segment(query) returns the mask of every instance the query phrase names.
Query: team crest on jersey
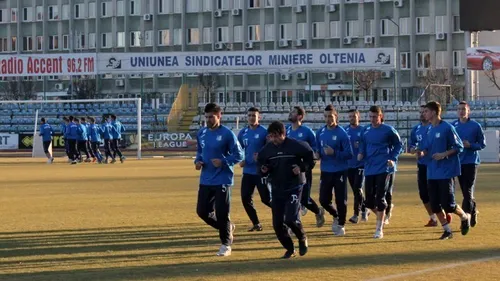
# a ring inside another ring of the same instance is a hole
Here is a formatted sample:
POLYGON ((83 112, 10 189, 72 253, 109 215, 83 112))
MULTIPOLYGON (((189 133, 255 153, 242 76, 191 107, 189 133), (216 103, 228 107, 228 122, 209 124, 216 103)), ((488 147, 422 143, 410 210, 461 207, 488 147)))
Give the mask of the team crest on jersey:
POLYGON ((332 140, 336 141, 337 140, 337 136, 335 134, 333 137, 332 135, 332 140))
POLYGON ((217 141, 221 141, 222 140, 222 136, 220 135, 218 135, 216 139, 217 141))
POLYGON ((359 137, 361 133, 359 131, 357 134, 358 138, 359 137))
POLYGON ((300 133, 299 132, 298 137, 303 137, 303 135, 304 134, 300 133))
POLYGON ((440 134, 438 131, 435 135, 436 138, 440 138, 440 134))
POLYGON ((259 138, 259 134, 255 134, 254 138, 257 139, 259 138))

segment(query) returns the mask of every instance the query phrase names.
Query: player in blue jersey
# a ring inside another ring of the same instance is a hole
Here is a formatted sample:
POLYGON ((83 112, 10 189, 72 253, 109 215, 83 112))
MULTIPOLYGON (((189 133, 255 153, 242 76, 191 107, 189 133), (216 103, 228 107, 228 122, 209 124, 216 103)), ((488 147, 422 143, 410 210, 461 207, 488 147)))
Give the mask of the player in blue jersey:
MULTIPOLYGON (((290 112, 288 120, 291 122, 291 125, 286 129, 287 137, 301 141, 307 142, 315 152, 316 150, 316 138, 314 132, 308 127, 301 124, 305 116, 305 110, 301 107, 297 106, 290 112)), ((308 209, 312 211, 316 216, 316 226, 321 227, 325 224, 324 213, 325 213, 323 208, 318 206, 316 202, 311 198, 312 178, 312 170, 309 171, 306 171, 306 178, 307 180, 302 193, 301 203, 302 215, 305 215, 308 209)))
POLYGON ((349 125, 345 127, 348 137, 349 137, 354 157, 348 160, 348 180, 353 192, 354 202, 353 208, 354 212, 353 216, 348 221, 352 223, 358 223, 360 212, 361 214, 361 221, 367 222, 370 210, 366 209, 363 191, 364 181, 364 162, 356 160, 359 152, 359 148, 361 136, 364 127, 359 124, 360 120, 360 115, 359 111, 355 109, 348 110, 349 125))
POLYGON ((88 135, 89 133, 89 141, 91 145, 92 154, 96 157, 99 164, 102 164, 103 158, 103 157, 99 149, 99 148, 101 141, 101 130, 99 126, 95 123, 95 119, 93 117, 89 117, 89 123, 90 121, 88 135))
POLYGON ((376 239, 383 238, 383 225, 385 221, 386 211, 388 204, 386 200, 386 196, 391 184, 391 174, 396 173, 396 166, 399 156, 402 152, 402 143, 398 133, 393 127, 383 123, 383 116, 382 109, 378 106, 372 106, 369 110, 370 124, 363 130, 358 157, 358 161, 364 160, 365 174, 366 207, 370 209, 377 214, 377 224, 376 231, 374 235, 376 239))
POLYGON ((122 135, 125 131, 125 128, 121 122, 117 120, 117 119, 116 115, 111 115, 111 125, 113 129, 112 131, 112 135, 113 137, 111 141, 111 146, 113 153, 113 159, 111 163, 115 163, 116 161, 116 156, 117 154, 120 158, 120 162, 124 164, 125 157, 123 156, 121 151, 119 147, 121 139, 122 139, 122 135))
POLYGON ((81 120, 81 124, 84 125, 87 131, 87 137, 86 144, 87 150, 89 154, 92 159, 92 162, 96 162, 96 157, 93 152, 93 150, 91 146, 90 133, 90 124, 91 123, 87 122, 86 118, 82 117, 81 120))
POLYGON ((75 117, 71 116, 69 116, 68 120, 70 121, 66 127, 66 137, 68 141, 69 152, 71 157, 71 164, 77 164, 78 156, 79 154, 77 146, 78 132, 78 130, 79 126, 74 122, 76 121, 75 117))
POLYGON ((65 116, 62 118, 63 122, 60 127, 61 133, 63 137, 65 148, 65 152, 68 158, 68 159, 69 164, 72 160, 71 159, 69 147, 66 130, 66 128, 69 124, 69 119, 65 116))
POLYGON ((467 102, 461 101, 458 106, 458 115, 459 119, 453 122, 453 125, 462 141, 463 141, 464 149, 459 155, 461 167, 461 175, 458 177, 463 196, 463 200, 462 207, 465 212, 471 214, 471 227, 474 227, 477 223, 478 213, 474 196, 477 171, 480 161, 479 151, 487 147, 483 130, 479 123, 470 119, 470 108, 467 102))
POLYGON ((197 215, 209 225, 218 230, 221 243, 217 256, 227 256, 231 255, 234 230, 235 226, 230 220, 230 207, 231 189, 234 182, 234 165, 244 159, 244 153, 238 141, 236 135, 227 127, 220 124, 222 112, 220 107, 214 103, 209 103, 204 108, 206 123, 206 127, 200 129, 197 135, 197 151, 196 158, 194 162, 196 170, 201 170, 197 206, 197 215))
POLYGON ((266 128, 259 124, 260 116, 259 108, 252 107, 247 110, 247 117, 248 125, 241 130, 238 135, 238 140, 245 152, 245 159, 238 164, 243 168, 243 175, 241 185, 241 197, 244 208, 252 223, 253 224, 249 231, 262 231, 263 229, 256 212, 253 201, 253 195, 256 187, 257 187, 261 200, 266 206, 270 207, 271 198, 270 191, 265 181, 265 178, 260 177, 260 172, 256 162, 258 153, 264 146, 266 144, 267 130, 266 128))
MULTIPOLYGON (((425 227, 435 227, 438 225, 437 216, 432 211, 430 203, 428 187, 427 180, 427 164, 430 159, 428 156, 420 158, 417 158, 417 182, 419 195, 422 202, 429 216, 429 220, 425 227)), ((415 154, 418 146, 423 140, 427 135, 427 133, 430 128, 430 123, 426 119, 424 113, 425 105, 421 105, 420 110, 420 123, 413 128, 410 134, 409 142, 410 150, 410 154, 415 154)), ((452 216, 450 214, 446 214, 446 218, 449 224, 452 220, 452 216)))
POLYGON ((295 249, 290 232, 294 233, 299 241, 299 254, 302 256, 306 254, 308 250, 308 241, 299 215, 301 195, 305 181, 305 172, 314 168, 314 153, 310 146, 306 142, 293 139, 286 137, 286 132, 284 124, 278 121, 275 121, 269 125, 268 130, 269 141, 258 154, 258 161, 261 171, 264 176, 268 175, 270 179, 272 188, 272 204, 273 228, 278 239, 286 251, 282 258, 288 259, 296 256, 295 249), (288 227, 289 231, 285 231, 288 227))
POLYGON ((426 136, 417 148, 417 155, 420 157, 428 156, 429 160, 427 163, 427 174, 429 195, 432 211, 436 214, 439 221, 443 227, 444 231, 440 239, 444 240, 452 238, 453 234, 450 225, 446 219, 445 213, 456 213, 461 219, 461 232, 463 236, 469 232, 471 216, 460 208, 455 202, 454 181, 453 179, 461 174, 461 168, 459 154, 463 149, 463 144, 453 125, 441 119, 441 105, 437 102, 428 102, 425 107, 425 116, 431 125, 426 136))
POLYGON ((111 163, 116 163, 115 156, 113 156, 111 144, 113 139, 113 127, 109 118, 105 118, 107 119, 104 119, 102 124, 100 128, 101 128, 101 134, 104 141, 105 158, 102 162, 107 165, 110 157, 112 159, 111 163))
POLYGON ((316 147, 317 158, 321 159, 320 166, 321 173, 320 184, 320 193, 319 200, 321 205, 326 211, 332 215, 333 219, 332 231, 335 236, 341 236, 345 235, 345 225, 347 213, 347 189, 348 167, 348 161, 353 157, 353 153, 349 138, 345 130, 338 125, 338 114, 336 110, 332 105, 327 105, 324 111, 324 116, 326 125, 318 130, 316 136, 316 147), (335 208, 332 202, 332 190, 335 195, 335 208))
POLYGON ((42 138, 44 153, 46 154, 47 158, 47 163, 49 164, 53 163, 54 159, 52 155, 49 150, 50 146, 51 146, 53 133, 53 129, 51 125, 47 123, 45 118, 41 118, 40 134, 39 132, 39 134, 42 138))
POLYGON ((87 127, 83 124, 82 123, 84 119, 84 118, 81 119, 75 118, 75 122, 78 126, 78 133, 77 144, 79 155, 79 161, 80 163, 84 161, 83 158, 82 152, 86 157, 85 162, 91 162, 90 155, 87 149, 87 144, 88 138, 87 127))

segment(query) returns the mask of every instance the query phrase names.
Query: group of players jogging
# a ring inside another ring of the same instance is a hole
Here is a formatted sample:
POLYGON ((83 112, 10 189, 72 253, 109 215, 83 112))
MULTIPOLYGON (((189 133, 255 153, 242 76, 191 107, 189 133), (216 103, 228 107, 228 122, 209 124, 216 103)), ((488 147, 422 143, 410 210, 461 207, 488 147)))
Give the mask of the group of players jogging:
MULTIPOLYGON (((74 164, 85 162, 90 162, 102 164, 115 163, 117 155, 122 163, 126 160, 119 148, 119 142, 125 129, 122 123, 118 121, 116 115, 111 115, 103 120, 105 121, 101 125, 97 124, 94 117, 80 118, 71 116, 67 117, 63 117, 63 123, 60 128, 61 132, 64 136, 65 150, 69 163, 74 164), (104 144, 105 156, 102 155, 99 148, 103 142, 104 144)), ((54 130, 45 118, 41 118, 40 135, 42 138, 44 151, 48 159, 48 163, 53 163, 54 158, 49 149, 52 141, 54 130)))
MULTIPOLYGON (((360 126, 360 113, 356 110, 349 110, 349 125, 342 127, 338 124, 338 113, 331 104, 324 109, 325 125, 315 133, 302 123, 306 114, 303 108, 295 106, 289 115, 290 126, 286 127, 282 122, 275 121, 266 128, 259 124, 260 112, 255 106, 247 110, 248 124, 236 136, 228 127, 221 125, 221 109, 216 103, 208 103, 204 109, 206 124, 197 134, 197 154, 194 162, 196 170, 201 170, 197 207, 198 216, 219 232, 221 243, 217 256, 231 256, 235 226, 230 219, 231 187, 234 181, 234 166, 239 163, 243 170, 241 186, 241 197, 244 208, 252 223, 249 231, 262 231, 263 227, 259 220, 252 198, 256 186, 263 203, 272 209, 273 228, 279 241, 286 250, 283 258, 295 257, 296 253, 292 235, 296 236, 299 241, 299 255, 305 255, 308 250, 308 240, 299 216, 310 210, 316 215, 316 227, 322 227, 325 222, 325 211, 332 216, 332 231, 334 236, 344 236, 347 214, 347 181, 351 186, 354 197, 354 214, 348 221, 354 223, 367 220, 371 211, 376 215, 376 226, 374 238, 381 239, 384 235, 384 225, 389 224, 393 209, 392 196, 399 155, 403 152, 403 144, 396 129, 384 123, 382 107, 372 106, 369 110, 370 125, 360 126), (316 160, 320 161, 319 206, 311 197, 312 173, 316 160)), ((476 173, 480 161, 478 151, 484 149, 486 145, 483 131, 479 123, 469 118, 470 108, 466 101, 458 104, 458 119, 451 124, 441 119, 441 105, 437 102, 430 102, 420 108, 420 124, 414 127, 409 140, 410 150, 418 159, 418 192, 429 217, 426 227, 442 226, 444 231, 439 239, 445 240, 454 237, 451 227, 452 213, 460 218, 462 236, 478 223, 478 212, 474 196, 476 173), (458 178, 463 195, 462 208, 455 202, 454 179, 458 178)))

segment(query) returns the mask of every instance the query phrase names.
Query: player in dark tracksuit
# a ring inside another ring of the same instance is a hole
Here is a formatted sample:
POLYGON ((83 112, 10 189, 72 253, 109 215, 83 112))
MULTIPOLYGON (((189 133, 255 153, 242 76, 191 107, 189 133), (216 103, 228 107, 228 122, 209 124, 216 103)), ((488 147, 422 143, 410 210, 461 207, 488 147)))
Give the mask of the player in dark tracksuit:
POLYGON ((353 109, 348 111, 349 120, 350 124, 344 128, 348 135, 350 141, 354 156, 348 160, 348 180, 353 192, 354 202, 353 206, 354 214, 348 221, 352 223, 358 223, 360 212, 361 214, 361 221, 367 222, 369 214, 369 209, 366 209, 363 191, 364 181, 364 161, 358 161, 357 158, 361 136, 364 127, 359 124, 360 115, 358 110, 353 109))
POLYGON ((199 130, 197 137, 197 152, 195 162, 194 162, 196 170, 201 170, 197 206, 197 214, 205 223, 218 230, 221 243, 217 256, 229 256, 232 252, 231 246, 233 242, 233 237, 235 226, 230 219, 230 204, 231 192, 234 181, 234 165, 244 159, 244 153, 235 135, 228 127, 221 125, 221 108, 217 105, 213 103, 208 103, 204 109, 207 126, 199 130))
POLYGON ((243 176, 241 182, 241 199, 246 212, 253 224, 249 231, 262 231, 263 229, 256 212, 253 202, 253 194, 256 186, 258 190, 261 200, 266 206, 270 207, 271 197, 270 191, 264 177, 261 177, 256 161, 258 153, 266 143, 267 129, 258 123, 260 115, 258 108, 252 107, 247 111, 248 125, 239 132, 238 136, 238 140, 240 144, 245 151, 245 159, 239 163, 243 170, 243 176))
POLYGON ((348 135, 344 129, 338 125, 338 116, 337 112, 332 105, 328 105, 324 110, 324 114, 326 125, 318 130, 316 137, 317 143, 316 148, 317 158, 321 159, 320 168, 321 172, 319 201, 322 207, 333 216, 334 220, 332 227, 332 231, 335 236, 341 236, 345 235, 345 226, 347 211, 347 182, 348 160, 353 157, 353 153, 348 135), (332 191, 335 195, 335 201, 336 209, 332 203, 332 191))
MULTIPOLYGON (((305 115, 305 110, 301 107, 297 106, 290 112, 288 120, 292 123, 286 130, 287 137, 295 139, 301 141, 307 142, 312 149, 316 151, 316 140, 314 132, 309 127, 302 125, 302 121, 305 115)), ((308 170, 310 171, 306 171, 306 176, 307 182, 304 188, 301 200, 301 207, 302 215, 305 215, 308 209, 312 211, 316 216, 316 227, 321 227, 325 224, 324 213, 325 213, 323 208, 318 206, 317 203, 311 198, 312 178, 312 170, 308 170)))
POLYGON ((301 222, 299 213, 302 191, 305 181, 305 172, 314 167, 314 153, 312 149, 306 142, 302 142, 286 137, 286 133, 285 126, 280 121, 275 121, 268 126, 268 137, 269 141, 258 154, 258 163, 264 176, 269 175, 272 188, 272 207, 273 225, 277 238, 286 250, 283 258, 290 258, 295 256, 295 250, 294 243, 287 229, 289 228, 295 234, 299 241, 299 254, 302 256, 306 254, 308 249, 308 244, 306 235, 301 222))
POLYGON ((461 232, 463 236, 469 232, 471 219, 471 215, 463 210, 455 201, 455 195, 454 178, 460 175, 461 171, 459 156, 458 154, 463 150, 463 144, 453 125, 441 119, 441 105, 436 102, 428 102, 425 108, 425 118, 430 122, 431 126, 423 140, 418 146, 416 152, 419 157, 427 155, 431 158, 427 163, 427 174, 430 202, 432 210, 437 216, 444 230, 440 239, 444 240, 452 238, 453 234, 449 223, 446 219, 445 213, 453 213, 459 216, 461 220, 461 232))
POLYGON ((75 123, 75 119, 73 116, 69 116, 68 120, 70 121, 66 127, 66 137, 68 141, 68 146, 71 162, 71 164, 77 164, 78 157, 79 153, 77 148, 78 130, 79 126, 75 123))
POLYGON ((67 117, 63 117, 63 122, 61 125, 61 133, 63 136, 63 138, 65 146, 65 150, 66 154, 68 157, 68 162, 71 162, 71 158, 72 158, 70 153, 69 144, 67 137, 66 127, 69 125, 69 120, 67 117))
POLYGON ((398 133, 393 127, 383 123, 383 116, 382 109, 378 106, 371 106, 369 112, 370 120, 370 124, 363 130, 359 149, 358 160, 365 160, 365 188, 366 198, 365 203, 367 207, 377 214, 377 224, 374 238, 378 239, 383 238, 383 225, 385 220, 388 203, 386 199, 387 194, 391 185, 391 174, 395 173, 397 160, 402 151, 402 143, 398 133))
POLYGON ((463 200, 462 207, 465 212, 471 214, 471 227, 474 227, 477 223, 478 212, 476 206, 476 201, 474 197, 475 186, 477 171, 480 161, 479 151, 487 147, 483 130, 479 123, 469 118, 470 112, 470 106, 465 102, 460 102, 458 106, 458 114, 459 120, 457 120, 452 123, 463 142, 464 148, 462 152, 459 155, 461 167, 461 174, 458 178, 461 188, 463 196, 463 200))
POLYGON ((81 124, 85 126, 87 134, 86 147, 89 154, 92 159, 93 159, 92 162, 94 162, 96 161, 96 157, 93 152, 92 145, 91 147, 90 132, 90 122, 89 124, 86 120, 86 118, 82 117, 81 120, 81 124))

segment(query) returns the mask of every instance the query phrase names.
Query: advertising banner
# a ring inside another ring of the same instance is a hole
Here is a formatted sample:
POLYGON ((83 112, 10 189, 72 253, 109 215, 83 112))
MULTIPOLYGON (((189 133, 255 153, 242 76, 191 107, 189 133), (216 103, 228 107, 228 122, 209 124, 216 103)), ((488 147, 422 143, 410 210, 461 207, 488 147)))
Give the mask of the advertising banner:
POLYGON ((68 53, 66 54, 35 54, 31 55, 27 54, 5 55, 0 56, 0 76, 4 77, 17 76, 37 76, 82 75, 96 75, 96 67, 95 65, 97 58, 95 53, 68 53))
POLYGON ((478 47, 476 48, 467 48, 467 53, 466 57, 467 61, 467 69, 471 70, 488 71, 492 71, 500 69, 500 47, 478 47))
POLYGON ((373 48, 355 49, 346 49, 296 50, 250 51, 216 52, 176 52, 154 53, 99 53, 98 58, 98 73, 138 73, 142 72, 159 73, 186 73, 235 72, 240 73, 265 72, 329 71, 333 72, 354 69, 390 70, 395 68, 395 48, 373 48))
POLYGON ((0 133, 0 150, 13 150, 18 149, 18 143, 19 135, 17 134, 10 134, 0 133))
POLYGON ((196 140, 196 135, 193 133, 174 132, 172 133, 161 133, 149 134, 145 135, 146 141, 145 140, 146 146, 143 142, 143 148, 149 148, 169 150, 177 150, 184 151, 189 150, 194 151, 197 149, 196 140))

